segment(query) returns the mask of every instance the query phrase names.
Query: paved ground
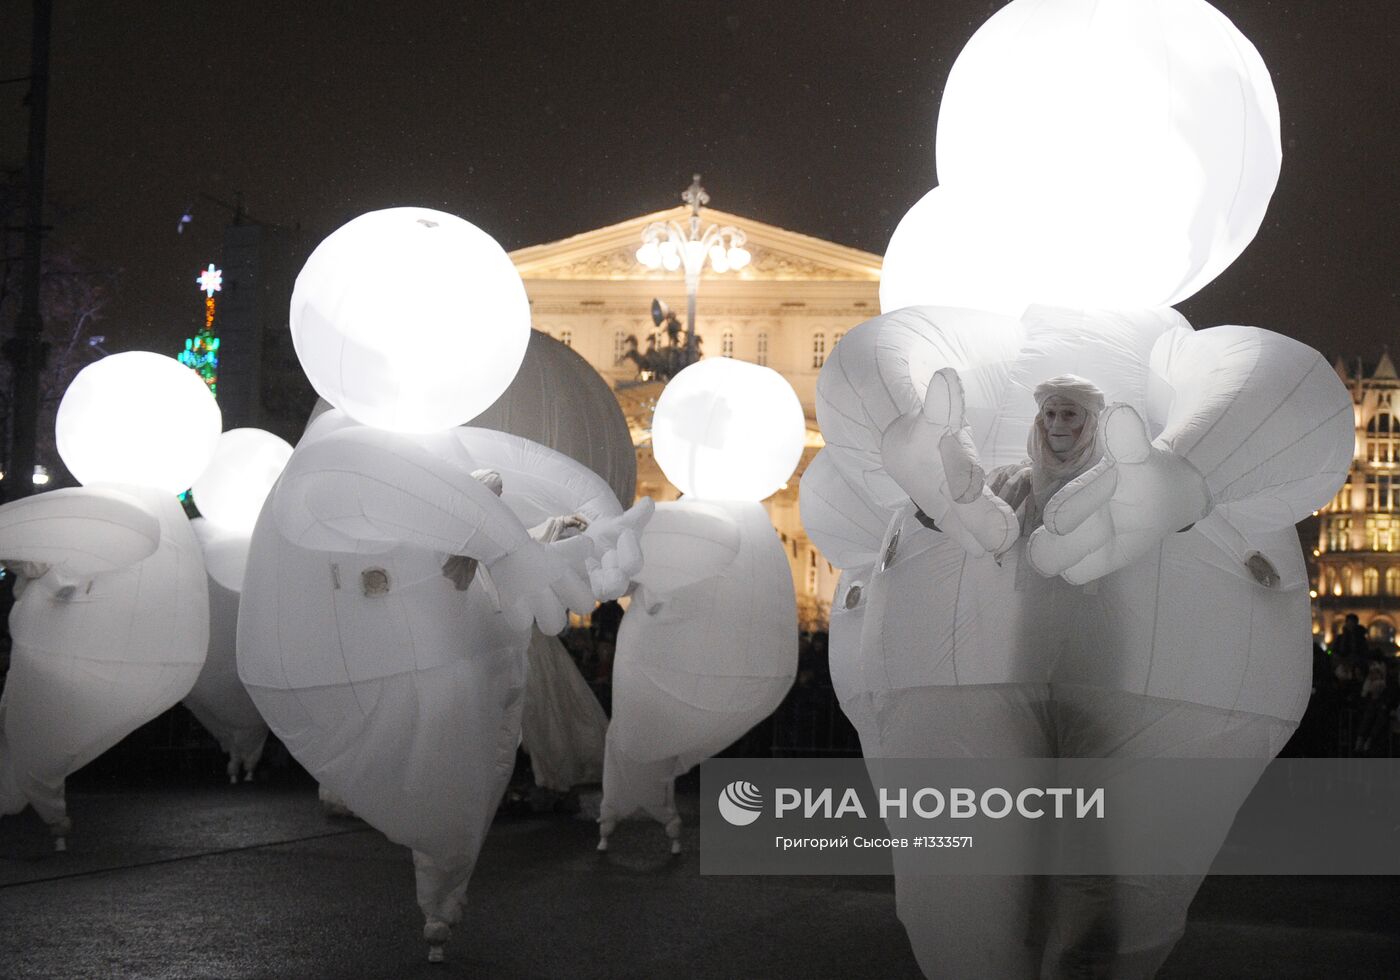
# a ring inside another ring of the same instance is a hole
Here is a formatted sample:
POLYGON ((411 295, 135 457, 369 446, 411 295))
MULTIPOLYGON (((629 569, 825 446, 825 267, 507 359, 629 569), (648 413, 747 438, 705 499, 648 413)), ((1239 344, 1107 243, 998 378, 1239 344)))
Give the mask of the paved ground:
MULTIPOLYGON (((607 856, 594 852, 594 826, 585 817, 550 814, 498 818, 485 847, 469 895, 468 916, 441 967, 425 964, 408 854, 359 822, 327 820, 307 783, 289 780, 251 785, 70 791, 75 828, 67 855, 53 854, 44 828, 31 813, 0 820, 0 978, 150 977, 155 978, 539 978, 918 977, 896 914, 891 881, 878 878, 717 878, 698 875, 692 793, 685 854, 672 860, 656 825, 624 825, 607 856)), ((1232 977, 1305 978, 1341 976, 1351 980, 1400 977, 1400 885, 1392 878, 1220 878, 1207 881, 1193 909, 1190 929, 1161 976, 1168 980, 1232 977)))

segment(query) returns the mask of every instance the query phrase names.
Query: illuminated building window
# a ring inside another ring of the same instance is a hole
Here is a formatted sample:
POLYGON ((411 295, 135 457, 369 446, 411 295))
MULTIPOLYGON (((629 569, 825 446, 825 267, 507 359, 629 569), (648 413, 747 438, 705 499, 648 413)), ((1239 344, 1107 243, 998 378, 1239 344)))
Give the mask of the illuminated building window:
POLYGON ((812 366, 814 369, 821 368, 824 363, 826 352, 826 342, 824 333, 819 332, 813 335, 812 348, 812 366))
POLYGON ((1350 566, 1343 566, 1333 584, 1332 591, 1334 595, 1339 596, 1351 593, 1352 574, 1352 570, 1350 566))
POLYGON ((765 332, 760 332, 757 337, 756 363, 762 366, 767 366, 769 349, 768 346, 768 334, 765 332))
POLYGON ((734 354, 734 335, 732 331, 727 330, 722 333, 721 340, 721 356, 732 358, 734 354))
POLYGON ((1350 533, 1352 525, 1352 520, 1349 516, 1345 518, 1334 518, 1327 523, 1327 537, 1328 551, 1343 551, 1350 550, 1350 533))
POLYGON ((614 362, 620 361, 626 351, 626 334, 622 331, 616 331, 614 335, 614 352, 613 354, 614 362))
POLYGON ((832 348, 834 348, 844 335, 844 332, 834 332, 832 340, 832 348))
POLYGON ((815 549, 808 552, 809 559, 806 575, 807 592, 810 594, 815 594, 817 590, 818 571, 817 560, 817 555, 815 549))
POLYGON ((572 347, 573 334, 571 330, 562 330, 560 333, 559 338, 562 343, 567 346, 572 347))
POLYGON ((1377 569, 1368 567, 1363 569, 1362 578, 1362 594, 1368 596, 1375 596, 1379 591, 1379 573, 1377 569))
POLYGON ((1400 535, 1400 530, 1392 519, 1386 516, 1367 516, 1364 527, 1366 547, 1368 550, 1390 552, 1396 550, 1397 539, 1400 535))
POLYGON ((1400 509, 1400 478, 1393 477, 1389 474, 1367 474, 1365 478, 1366 483, 1365 506, 1366 510, 1376 512, 1389 512, 1400 509))
POLYGON ((1400 567, 1392 566, 1385 569, 1384 582, 1384 590, 1386 595, 1400 595, 1400 567))
POLYGON ((1400 427, 1389 412, 1378 412, 1367 425, 1366 452, 1368 462, 1379 464, 1394 464, 1400 457, 1400 427))

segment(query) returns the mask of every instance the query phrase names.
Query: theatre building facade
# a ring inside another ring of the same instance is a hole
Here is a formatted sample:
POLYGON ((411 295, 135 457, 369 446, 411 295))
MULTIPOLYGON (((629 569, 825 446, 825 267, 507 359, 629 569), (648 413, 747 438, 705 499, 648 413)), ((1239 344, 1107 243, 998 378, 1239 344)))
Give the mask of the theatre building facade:
POLYGON ((1351 392, 1354 406, 1356 439, 1353 463, 1345 484, 1318 515, 1318 538, 1313 551, 1315 610, 1314 628, 1328 644, 1337 635, 1346 615, 1354 613, 1367 631, 1374 647, 1392 648, 1400 618, 1400 377, 1387 351, 1372 369, 1338 360, 1334 367, 1351 392))
MULTIPOLYGON (((879 256, 709 208, 701 212, 705 225, 733 226, 744 233, 751 260, 743 269, 704 273, 697 295, 696 333, 703 357, 732 357, 767 366, 781 374, 795 389, 807 418, 806 446, 796 474, 764 504, 789 556, 803 629, 824 628, 838 573, 805 537, 798 514, 798 480, 822 443, 814 408, 816 379, 825 358, 847 330, 878 313, 879 256)), ((686 289, 682 272, 646 268, 635 257, 647 226, 654 222, 687 223, 691 209, 683 206, 510 253, 530 297, 533 326, 575 349, 611 384, 626 414, 638 457, 638 493, 664 502, 680 496, 656 466, 650 447, 651 412, 664 384, 648 367, 659 363, 674 338, 653 322, 652 305, 658 298, 685 319, 686 289)))

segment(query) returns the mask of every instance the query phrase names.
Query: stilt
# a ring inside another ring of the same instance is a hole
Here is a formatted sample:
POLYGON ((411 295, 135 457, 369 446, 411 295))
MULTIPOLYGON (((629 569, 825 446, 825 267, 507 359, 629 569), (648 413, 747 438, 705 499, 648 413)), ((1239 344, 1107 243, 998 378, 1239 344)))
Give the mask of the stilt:
POLYGON ((451 929, 448 924, 440 920, 433 919, 426 922, 423 931, 423 937, 429 943, 429 947, 427 959, 429 963, 443 963, 445 959, 445 946, 451 937, 451 929))
POLYGON ((679 855, 682 851, 680 840, 681 820, 679 816, 674 816, 665 826, 665 832, 671 842, 670 851, 672 855, 679 855))
POLYGON ((609 850, 609 843, 608 839, 616 826, 616 820, 600 818, 598 822, 600 836, 596 851, 605 852, 609 850))
POLYGON ((72 820, 65 815, 58 821, 49 826, 49 832, 53 839, 55 853, 63 853, 67 851, 66 835, 72 830, 72 820))

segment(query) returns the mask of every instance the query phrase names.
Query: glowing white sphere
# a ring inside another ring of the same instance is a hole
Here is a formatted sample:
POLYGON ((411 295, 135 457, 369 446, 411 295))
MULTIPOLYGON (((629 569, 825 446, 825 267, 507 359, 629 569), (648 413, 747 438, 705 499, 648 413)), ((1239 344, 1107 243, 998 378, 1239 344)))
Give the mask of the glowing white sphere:
POLYGON ((1021 236, 1007 233, 1013 221, 993 207, 978 207, 938 186, 909 209, 896 228, 883 260, 879 293, 882 314, 918 304, 969 308, 1017 316, 1032 302, 1055 302, 1046 295, 1058 292, 1059 283, 1050 265, 1029 261, 1021 236))
POLYGON ((1277 181, 1281 157, 1277 102, 1268 73, 1256 50, 1224 16, 1202 0, 1014 0, 991 17, 969 41, 952 68, 939 111, 936 146, 939 184, 970 204, 1013 216, 1020 254, 1001 261, 1004 280, 1026 279, 1037 302, 1118 307, 1168 305, 1189 297, 1228 266, 1256 234, 1277 181))
POLYGON ((250 535, 266 498, 291 456, 293 449, 286 441, 264 430, 253 428, 240 428, 221 433, 210 463, 191 486, 191 493, 202 516, 223 530, 250 535))
POLYGON ((509 385, 524 356, 530 333, 529 306, 524 287, 508 256, 492 238, 468 222, 450 214, 422 208, 396 208, 363 214, 335 231, 317 247, 298 276, 291 301, 290 324, 298 359, 317 393, 364 425, 398 431, 427 433, 463 423, 487 408, 509 385))
POLYGON ((770 368, 722 357, 705 359, 682 370, 668 383, 657 402, 652 423, 653 456, 668 480, 685 494, 711 500, 762 500, 782 487, 799 463, 805 441, 805 417, 799 400, 788 382, 770 368))
POLYGON ((170 357, 148 352, 134 351, 107 356, 80 371, 65 392, 57 412, 55 431, 58 452, 69 470, 82 484, 113 483, 151 487, 174 493, 184 492, 207 465, 219 436, 222 415, 212 394, 199 375, 170 357))

